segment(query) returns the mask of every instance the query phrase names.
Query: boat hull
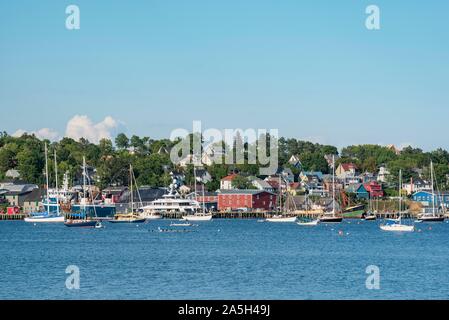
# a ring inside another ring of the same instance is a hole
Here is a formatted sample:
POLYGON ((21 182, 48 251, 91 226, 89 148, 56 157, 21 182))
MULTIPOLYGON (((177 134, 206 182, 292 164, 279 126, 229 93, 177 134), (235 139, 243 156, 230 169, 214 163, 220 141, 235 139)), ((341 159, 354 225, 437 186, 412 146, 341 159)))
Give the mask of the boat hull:
POLYGON ((278 218, 274 217, 275 218, 267 218, 266 220, 267 222, 278 223, 292 223, 296 222, 297 218, 298 217, 282 217, 278 218))
POLYGON ((367 216, 363 219, 366 221, 373 221, 377 220, 377 217, 375 216, 367 216))
POLYGON ((148 220, 157 220, 162 219, 162 216, 160 215, 149 215, 144 217, 148 220))
POLYGON ((71 222, 67 222, 63 224, 66 226, 72 228, 78 227, 79 228, 94 228, 96 227, 98 222, 93 220, 91 221, 71 222))
POLYGON ((340 223, 344 220, 343 219, 342 217, 323 217, 318 220, 322 223, 340 223))
POLYGON ((122 220, 109 220, 110 223, 117 224, 123 224, 138 223, 142 223, 146 222, 146 219, 130 219, 128 220, 124 219, 122 220))
POLYGON ((434 217, 422 217, 418 218, 418 221, 421 222, 444 222, 445 218, 444 217, 440 217, 436 216, 434 217))
POLYGON ((64 216, 50 217, 40 216, 42 217, 33 217, 25 218, 24 221, 28 223, 64 223, 65 219, 64 216))
POLYGON ((300 226, 317 226, 319 224, 319 220, 314 220, 316 221, 306 222, 298 222, 296 223, 300 226))
POLYGON ((391 225, 384 225, 380 226, 381 230, 385 231, 394 232, 412 232, 416 229, 415 228, 414 226, 395 224, 391 225))
POLYGON ((183 220, 195 222, 208 221, 212 220, 212 215, 193 215, 189 216, 185 216, 184 215, 183 220))

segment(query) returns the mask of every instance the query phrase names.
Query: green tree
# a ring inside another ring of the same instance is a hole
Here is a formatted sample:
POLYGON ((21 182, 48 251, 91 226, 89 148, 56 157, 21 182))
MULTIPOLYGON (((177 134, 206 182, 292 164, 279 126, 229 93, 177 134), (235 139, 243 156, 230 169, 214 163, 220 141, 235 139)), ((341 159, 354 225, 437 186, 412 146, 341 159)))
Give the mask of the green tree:
POLYGON ((124 133, 119 133, 115 139, 115 143, 117 148, 120 149, 125 149, 129 148, 129 143, 130 143, 129 139, 124 133))

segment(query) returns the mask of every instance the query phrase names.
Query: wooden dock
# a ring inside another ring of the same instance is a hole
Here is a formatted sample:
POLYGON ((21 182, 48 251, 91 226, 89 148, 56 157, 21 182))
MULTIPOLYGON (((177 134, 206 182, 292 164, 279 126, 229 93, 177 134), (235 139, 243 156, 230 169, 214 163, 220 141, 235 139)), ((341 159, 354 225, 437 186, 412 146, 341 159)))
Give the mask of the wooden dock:
POLYGON ((0 214, 0 220, 4 221, 5 220, 11 221, 14 220, 23 220, 23 219, 28 216, 25 214, 0 214))

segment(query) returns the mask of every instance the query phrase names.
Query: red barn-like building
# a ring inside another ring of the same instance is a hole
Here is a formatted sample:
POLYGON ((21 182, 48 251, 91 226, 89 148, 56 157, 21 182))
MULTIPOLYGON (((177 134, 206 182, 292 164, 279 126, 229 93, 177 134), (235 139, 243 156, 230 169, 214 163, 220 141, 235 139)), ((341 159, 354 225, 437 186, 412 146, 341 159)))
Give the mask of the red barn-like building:
POLYGON ((367 190, 369 194, 371 199, 375 198, 379 198, 384 196, 384 192, 381 185, 375 181, 374 181, 364 184, 365 189, 367 190))
POLYGON ((218 194, 218 211, 224 211, 235 210, 244 208, 252 210, 265 210, 267 211, 276 209, 277 203, 277 196, 273 193, 261 190, 220 190, 218 194))

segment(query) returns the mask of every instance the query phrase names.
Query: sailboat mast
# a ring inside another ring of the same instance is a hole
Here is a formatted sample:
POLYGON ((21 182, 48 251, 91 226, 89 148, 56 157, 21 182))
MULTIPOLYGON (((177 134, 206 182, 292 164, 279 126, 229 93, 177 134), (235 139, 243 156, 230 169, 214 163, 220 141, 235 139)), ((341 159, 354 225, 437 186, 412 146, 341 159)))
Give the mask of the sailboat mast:
POLYGON ((435 215, 435 198, 434 181, 434 173, 433 162, 432 160, 430 165, 431 169, 431 181, 432 187, 431 185, 432 195, 432 210, 434 217, 435 215))
POLYGON ((130 182, 131 198, 131 210, 132 214, 134 212, 133 210, 134 206, 133 189, 132 172, 133 172, 132 169, 132 165, 130 163, 130 182))
POLYGON ((58 172, 57 159, 56 148, 54 151, 55 173, 55 182, 56 200, 57 212, 58 216, 60 212, 59 203, 59 197, 58 180, 58 172))
POLYGON ((86 204, 86 171, 86 160, 84 155, 83 158, 83 206, 85 210, 86 204))
POLYGON ((47 207, 48 213, 50 213, 49 196, 49 182, 48 165, 48 152, 47 143, 45 143, 45 161, 46 179, 46 185, 47 207))
POLYGON ((399 174, 399 189, 398 187, 399 195, 399 217, 401 217, 402 205, 402 174, 402 169, 400 169, 399 174))
POLYGON ((332 212, 334 216, 335 214, 336 209, 335 206, 335 155, 333 155, 332 158, 332 170, 333 168, 332 182, 333 200, 333 210, 332 212))
POLYGON ((280 212, 281 214, 283 209, 282 194, 281 178, 281 174, 279 174, 279 191, 280 207, 280 212))

